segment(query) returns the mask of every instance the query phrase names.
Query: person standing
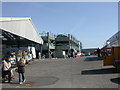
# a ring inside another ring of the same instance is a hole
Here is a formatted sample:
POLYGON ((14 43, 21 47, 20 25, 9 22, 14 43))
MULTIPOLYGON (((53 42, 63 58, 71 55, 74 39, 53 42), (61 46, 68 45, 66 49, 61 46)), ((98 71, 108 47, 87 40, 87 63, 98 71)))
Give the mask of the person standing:
POLYGON ((25 83, 25 74, 24 76, 25 70, 25 64, 23 58, 20 58, 20 61, 18 63, 18 67, 19 79, 19 84, 23 84, 24 81, 25 83))
POLYGON ((98 57, 100 57, 100 52, 101 52, 99 48, 97 50, 98 57))
POLYGON ((8 83, 12 82, 11 81, 11 64, 9 59, 7 58, 3 61, 2 72, 2 78, 5 79, 5 75, 8 75, 8 83))
POLYGON ((41 53, 39 51, 38 55, 39 53, 39 58, 37 59, 41 59, 41 53))

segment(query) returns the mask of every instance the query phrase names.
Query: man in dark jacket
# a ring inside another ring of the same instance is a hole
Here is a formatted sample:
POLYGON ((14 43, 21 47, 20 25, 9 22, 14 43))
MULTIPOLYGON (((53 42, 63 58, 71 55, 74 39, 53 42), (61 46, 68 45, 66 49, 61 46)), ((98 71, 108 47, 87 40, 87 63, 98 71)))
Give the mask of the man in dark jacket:
POLYGON ((100 52, 101 52, 99 48, 97 50, 98 57, 100 57, 100 52))

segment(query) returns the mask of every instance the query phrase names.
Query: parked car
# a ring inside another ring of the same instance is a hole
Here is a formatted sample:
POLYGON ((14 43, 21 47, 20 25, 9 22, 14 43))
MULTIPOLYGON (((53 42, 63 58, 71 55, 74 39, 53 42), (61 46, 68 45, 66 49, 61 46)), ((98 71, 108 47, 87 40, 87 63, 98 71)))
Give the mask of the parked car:
POLYGON ((90 56, 92 54, 90 53, 85 53, 85 56, 90 56))
POLYGON ((82 52, 80 56, 85 56, 84 52, 83 54, 82 52))

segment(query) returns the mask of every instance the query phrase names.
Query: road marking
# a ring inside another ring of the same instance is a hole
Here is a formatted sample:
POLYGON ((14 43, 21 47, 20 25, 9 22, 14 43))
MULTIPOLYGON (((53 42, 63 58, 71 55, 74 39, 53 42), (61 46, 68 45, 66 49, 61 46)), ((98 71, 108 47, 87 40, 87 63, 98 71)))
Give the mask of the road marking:
POLYGON ((29 84, 25 84, 25 86, 30 87, 28 86, 32 86, 29 84))
POLYGON ((14 88, 19 88, 21 86, 17 86, 14 88))

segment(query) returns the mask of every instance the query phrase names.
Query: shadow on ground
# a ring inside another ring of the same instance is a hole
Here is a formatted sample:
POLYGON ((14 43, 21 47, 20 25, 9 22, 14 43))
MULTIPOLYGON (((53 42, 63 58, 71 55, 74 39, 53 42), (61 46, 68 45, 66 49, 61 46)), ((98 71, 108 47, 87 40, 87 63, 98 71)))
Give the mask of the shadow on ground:
POLYGON ((102 57, 88 57, 83 61, 98 61, 102 60, 102 57))
POLYGON ((120 78, 113 78, 109 80, 112 82, 120 85, 120 78))
MULTIPOLYGON (((19 86, 20 87, 35 87, 46 86, 55 84, 59 79, 59 78, 52 76, 41 76, 43 77, 35 76, 37 77, 30 76, 26 76, 26 82, 24 84, 20 85, 19 84, 18 79, 16 82, 16 80, 11 83, 10 85, 13 87, 19 86)), ((3 83, 6 84, 10 84, 8 83, 3 83)), ((5 88, 7 87, 2 87, 5 88)))
POLYGON ((45 86, 54 84, 60 79, 58 78, 53 76, 49 76, 35 77, 29 77, 31 76, 27 77, 27 83, 26 81, 25 85, 32 86, 45 86))
POLYGON ((85 70, 80 73, 83 75, 90 75, 103 74, 116 74, 117 73, 115 69, 116 68, 107 68, 103 69, 99 69, 89 70, 85 70))

